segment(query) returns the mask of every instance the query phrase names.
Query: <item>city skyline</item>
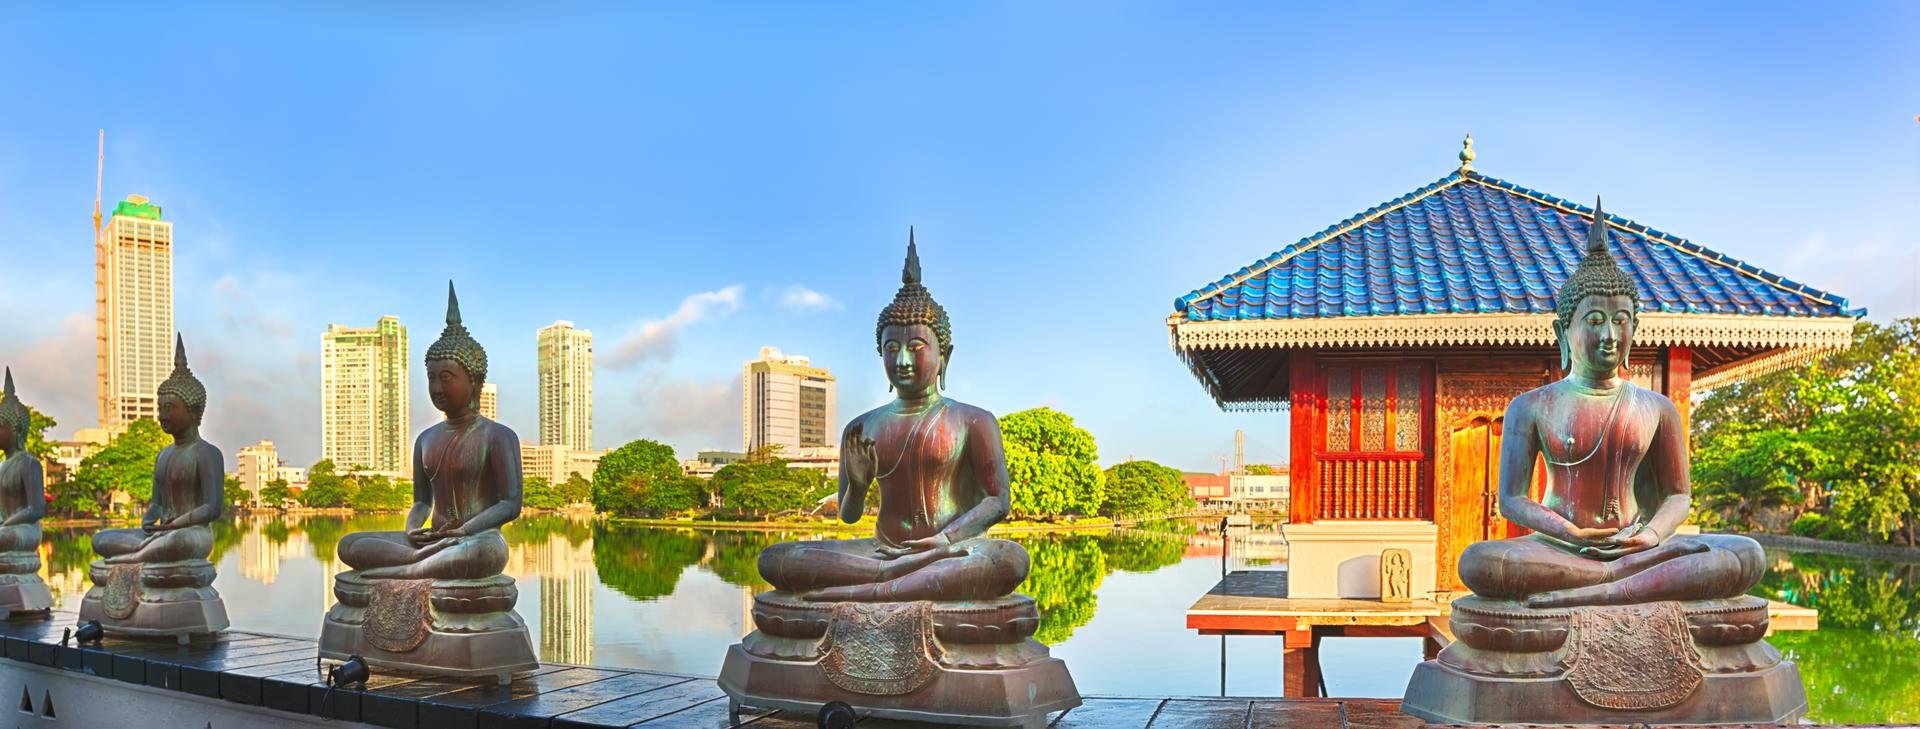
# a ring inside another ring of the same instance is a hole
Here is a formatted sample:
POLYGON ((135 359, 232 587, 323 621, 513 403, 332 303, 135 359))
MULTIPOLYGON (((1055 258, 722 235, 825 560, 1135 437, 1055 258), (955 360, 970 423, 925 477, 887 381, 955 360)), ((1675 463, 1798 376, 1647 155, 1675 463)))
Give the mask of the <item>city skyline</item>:
MULTIPOLYGON (((498 363, 489 379, 506 384, 499 418, 528 440, 538 432, 537 361, 523 354, 526 332, 561 318, 597 333, 595 446, 654 437, 690 455, 739 443, 740 362, 765 344, 807 353, 839 378, 837 411, 857 414, 889 399, 872 341, 873 317, 897 285, 907 226, 917 224, 927 286, 955 319, 950 395, 1000 414, 1052 405, 1097 436, 1104 465, 1136 457, 1209 472, 1245 428, 1250 462, 1287 462, 1283 413, 1221 413, 1169 349, 1164 321, 1175 297, 1453 169, 1461 135, 1473 132, 1483 172, 1573 200, 1605 194, 1608 209, 1846 298, 1878 321, 1915 313, 1916 248, 1901 211, 1920 194, 1920 78, 1920 8, 1868 3, 1832 8, 1768 6, 1741 13, 1644 5, 1504 11, 1408 7, 1358 55, 1326 28, 1373 27, 1365 9, 1272 7, 1215 19, 1146 8, 897 7, 846 18, 794 8, 768 24, 764 10, 617 8, 590 22, 550 10, 474 11, 435 35, 409 34, 410 11, 317 9, 302 15, 186 8, 143 19, 92 8, 22 8, 0 40, 0 88, 29 113, 0 117, 0 316, 0 360, 33 384, 28 402, 60 420, 59 439, 99 418, 96 289, 89 246, 97 129, 107 129, 103 202, 148 195, 174 224, 172 318, 211 394, 204 433, 226 449, 270 438, 292 464, 320 457, 319 358, 311 337, 329 322, 439 322, 446 279, 460 283, 469 327, 498 363), (1415 75, 1443 58, 1497 62, 1500 74, 1415 75), (511 40, 522 53, 484 52, 511 40)), ((408 440, 434 422, 419 360, 410 357, 408 440)))

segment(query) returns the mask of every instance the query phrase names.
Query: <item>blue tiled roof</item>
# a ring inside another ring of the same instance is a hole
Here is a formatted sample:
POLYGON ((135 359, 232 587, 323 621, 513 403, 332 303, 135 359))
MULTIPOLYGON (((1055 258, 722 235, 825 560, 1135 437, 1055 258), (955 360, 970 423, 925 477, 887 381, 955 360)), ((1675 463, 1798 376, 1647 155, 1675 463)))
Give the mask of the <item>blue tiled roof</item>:
MULTIPOLYGON (((1593 215, 1592 208, 1469 171, 1455 173, 1306 238, 1175 301, 1175 310, 1190 321, 1286 319, 1350 316, 1464 313, 1551 313, 1554 293, 1578 265, 1593 215)), ((1612 254, 1639 285, 1645 311, 1792 316, 1832 316, 1846 313, 1846 299, 1802 285, 1690 242, 1610 214, 1612 254)))

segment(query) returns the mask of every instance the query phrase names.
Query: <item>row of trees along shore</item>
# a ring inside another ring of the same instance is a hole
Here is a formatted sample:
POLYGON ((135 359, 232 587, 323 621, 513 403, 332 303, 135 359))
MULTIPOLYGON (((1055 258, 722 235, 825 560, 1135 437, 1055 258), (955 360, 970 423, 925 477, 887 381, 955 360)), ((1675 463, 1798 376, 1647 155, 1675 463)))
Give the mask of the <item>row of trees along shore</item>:
POLYGON ((1852 347, 1805 365, 1712 390, 1694 409, 1692 474, 1696 519, 1706 526, 1748 531, 1790 532, 1803 537, 1920 546, 1920 317, 1909 317, 1884 325, 1861 323, 1856 328, 1852 347))
MULTIPOLYGON (((1047 407, 1010 414, 999 419, 1013 493, 1011 511, 1016 519, 1045 519, 1101 516, 1122 518, 1176 513, 1194 506, 1180 471, 1148 461, 1129 461, 1101 470, 1094 437, 1065 414, 1047 407)), ((819 470, 793 467, 774 448, 750 454, 746 460, 724 466, 706 480, 683 474, 670 446, 651 440, 636 440, 606 454, 600 461, 592 485, 592 503, 597 511, 619 517, 652 518, 697 514, 734 518, 754 518, 813 509, 825 498, 837 495, 838 485, 819 470)), ((871 485, 867 502, 870 507, 878 502, 871 485)))
MULTIPOLYGON (((558 485, 536 475, 523 480, 525 505, 544 510, 589 502, 598 512, 621 517, 650 518, 692 515, 755 519, 812 509, 838 489, 822 470, 792 467, 775 449, 762 450, 703 479, 684 474, 671 446, 643 438, 603 455, 591 480, 576 474, 558 485)), ((1180 471, 1149 461, 1131 460, 1101 470, 1095 438, 1065 414, 1047 407, 1010 414, 999 419, 1013 491, 1012 514, 1025 520, 1099 516, 1125 518, 1176 513, 1193 507, 1180 471)), ((171 440, 151 419, 135 421, 66 477, 47 484, 52 512, 65 517, 108 515, 115 492, 127 494, 136 507, 151 499, 153 460, 171 440)), ((307 485, 296 493, 283 478, 267 482, 258 496, 264 507, 349 508, 359 511, 405 510, 412 504, 413 482, 355 470, 341 471, 331 460, 321 460, 309 469, 307 485)), ((32 408, 28 450, 45 459, 53 450, 43 434, 58 423, 32 408)), ((226 476, 225 499, 232 505, 251 500, 236 476, 226 476)), ((868 505, 879 503, 870 487, 868 505)))

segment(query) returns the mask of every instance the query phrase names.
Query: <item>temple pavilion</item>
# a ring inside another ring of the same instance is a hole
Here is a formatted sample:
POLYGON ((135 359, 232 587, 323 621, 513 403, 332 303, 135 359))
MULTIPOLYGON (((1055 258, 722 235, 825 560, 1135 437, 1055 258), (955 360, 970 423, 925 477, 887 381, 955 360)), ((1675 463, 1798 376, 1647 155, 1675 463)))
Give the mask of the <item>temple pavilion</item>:
MULTIPOLYGON (((1478 173, 1469 136, 1456 172, 1320 231, 1176 299, 1167 321, 1173 347, 1217 405, 1232 410, 1286 409, 1290 416, 1289 596, 1297 598, 1365 598, 1379 596, 1379 556, 1385 548, 1408 548, 1414 556, 1414 595, 1461 591, 1454 562, 1473 541, 1517 535, 1497 512, 1498 457, 1504 408, 1514 396, 1562 376, 1552 325, 1556 290, 1577 266, 1595 212, 1590 207, 1478 173)), ((1636 383, 1668 394, 1687 419, 1691 393, 1800 363, 1850 343, 1858 311, 1850 311, 1845 300, 1624 217, 1608 214, 1613 255, 1638 283, 1644 303, 1627 370, 1636 383)))

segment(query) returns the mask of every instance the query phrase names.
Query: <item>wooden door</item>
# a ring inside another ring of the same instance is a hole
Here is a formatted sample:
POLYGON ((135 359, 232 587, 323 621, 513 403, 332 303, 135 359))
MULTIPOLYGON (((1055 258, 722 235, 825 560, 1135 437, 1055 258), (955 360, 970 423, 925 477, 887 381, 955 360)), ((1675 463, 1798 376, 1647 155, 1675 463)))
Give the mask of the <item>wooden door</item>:
POLYGON ((1501 433, 1501 418, 1481 416, 1455 427, 1450 434, 1452 449, 1452 482, 1454 510, 1449 521, 1451 533, 1445 542, 1451 553, 1448 563, 1457 564, 1458 558, 1468 545, 1481 540, 1505 538, 1505 525, 1498 512, 1498 467, 1501 433))

